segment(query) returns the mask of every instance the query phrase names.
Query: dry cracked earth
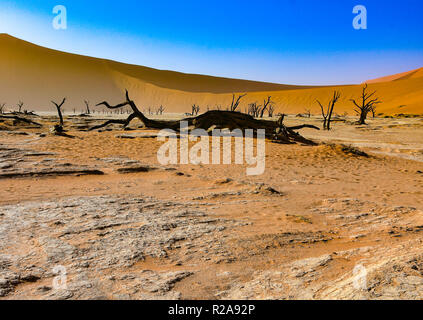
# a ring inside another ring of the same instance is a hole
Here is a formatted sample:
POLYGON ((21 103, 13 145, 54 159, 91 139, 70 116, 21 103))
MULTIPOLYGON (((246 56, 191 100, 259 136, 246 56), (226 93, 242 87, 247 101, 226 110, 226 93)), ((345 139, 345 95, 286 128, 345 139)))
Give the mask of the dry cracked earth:
MULTIPOLYGON (((246 177, 244 166, 208 166, 178 165, 166 168, 157 163, 156 154, 160 144, 151 131, 123 132, 117 127, 101 132, 84 132, 74 128, 69 133, 74 138, 54 136, 42 129, 22 126, 18 129, 11 127, 0 131, 0 299, 338 299, 423 299, 423 162, 375 153, 363 154, 352 148, 326 144, 315 147, 266 143, 266 174, 256 177, 246 177)), ((415 133, 422 136, 423 129, 415 133)))

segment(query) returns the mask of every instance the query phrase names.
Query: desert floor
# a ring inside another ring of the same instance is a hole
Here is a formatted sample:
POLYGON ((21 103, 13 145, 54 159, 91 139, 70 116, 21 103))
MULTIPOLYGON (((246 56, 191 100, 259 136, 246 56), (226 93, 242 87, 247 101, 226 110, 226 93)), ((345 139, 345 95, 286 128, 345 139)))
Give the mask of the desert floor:
MULTIPOLYGON (((98 133, 82 131, 99 120, 94 118, 67 118, 66 125, 72 138, 56 136, 49 133, 53 118, 35 119, 45 125, 41 129, 21 124, 14 126, 8 121, 0 123, 0 296, 4 299, 408 299, 423 299, 423 119, 372 119, 367 126, 355 126, 350 121, 334 123, 332 132, 301 130, 304 136, 319 142, 320 146, 284 145, 266 142, 266 172, 260 176, 247 176, 244 165, 183 165, 161 166, 157 160, 157 150, 162 145, 151 130, 140 129, 134 122, 132 131, 122 131, 117 125, 98 133), (67 286, 55 287, 57 266, 66 267, 67 286), (354 148, 367 152, 368 157, 358 154, 354 148)), ((318 118, 306 119, 289 116, 286 124, 309 123, 321 125, 318 118)))

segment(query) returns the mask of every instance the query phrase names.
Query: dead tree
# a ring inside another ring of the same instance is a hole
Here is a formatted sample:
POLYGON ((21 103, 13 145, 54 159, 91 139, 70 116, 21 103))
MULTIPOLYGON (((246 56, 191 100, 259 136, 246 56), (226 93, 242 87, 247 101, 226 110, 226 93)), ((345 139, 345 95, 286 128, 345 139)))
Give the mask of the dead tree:
POLYGON ((247 95, 248 94, 241 95, 240 94, 236 100, 235 98, 235 94, 233 94, 233 97, 231 105, 229 109, 229 110, 233 112, 236 111, 240 103, 241 99, 247 95))
POLYGON ((192 111, 191 115, 194 116, 198 115, 200 111, 200 106, 197 106, 195 103, 192 107, 192 111))
POLYGON ((17 105, 18 109, 18 113, 22 113, 22 109, 24 104, 24 102, 20 101, 19 102, 17 105))
POLYGON ((121 120, 117 119, 111 120, 90 129, 90 131, 102 128, 110 124, 121 124, 125 127, 128 126, 133 119, 137 118, 148 128, 161 130, 162 129, 170 129, 179 132, 181 127, 181 121, 187 122, 188 126, 197 129, 203 129, 209 132, 213 129, 227 129, 231 130, 238 129, 242 130, 251 129, 255 131, 259 129, 264 129, 266 136, 279 143, 294 143, 298 142, 306 144, 314 145, 315 143, 303 137, 294 131, 306 128, 311 128, 319 130, 319 128, 308 124, 292 127, 286 127, 283 123, 283 117, 278 121, 260 120, 256 119, 249 115, 233 111, 210 111, 195 117, 191 117, 180 120, 153 120, 146 117, 138 108, 134 102, 130 99, 128 91, 126 91, 126 101, 122 103, 113 106, 105 101, 98 104, 98 106, 103 105, 109 109, 119 109, 129 105, 133 112, 127 119, 121 120))
MULTIPOLYGON (((13 115, 17 113, 12 111, 11 115, 5 115, 5 109, 6 103, 1 103, 0 106, 0 119, 4 119, 9 120, 7 119, 13 120, 13 125, 15 125, 21 122, 21 123, 25 123, 29 125, 35 125, 41 127, 42 127, 42 124, 36 122, 26 118, 13 115)), ((23 115, 22 111, 22 108, 24 104, 21 100, 17 105, 19 109, 18 113, 23 115)), ((24 115, 31 116, 35 116, 37 115, 33 112, 29 112, 25 111, 24 115)))
POLYGON ((85 100, 84 101, 84 102, 86 106, 86 114, 89 115, 91 114, 91 111, 89 105, 89 101, 85 100))
POLYGON ((248 106, 247 106, 245 114, 247 114, 251 116, 253 116, 252 111, 252 104, 248 104, 248 106))
POLYGON ((55 126, 55 131, 58 132, 63 132, 64 121, 63 118, 62 111, 61 109, 65 102, 66 102, 66 98, 63 98, 62 102, 59 104, 53 101, 51 101, 56 107, 58 113, 59 119, 59 125, 55 126))
POLYGON ((259 117, 261 110, 261 105, 258 105, 257 102, 256 102, 249 104, 249 109, 248 114, 255 118, 259 117))
POLYGON ((157 109, 156 114, 159 115, 163 115, 163 113, 165 109, 162 105, 157 109))
POLYGON ((268 114, 269 118, 272 118, 275 110, 275 108, 273 104, 270 104, 268 107, 268 114))
POLYGON ((265 98, 264 102, 263 107, 260 112, 260 118, 263 118, 264 116, 265 111, 268 109, 269 105, 273 104, 273 102, 271 100, 271 96, 268 96, 267 101, 265 98))
POLYGON ((311 118, 311 110, 309 109, 305 109, 305 115, 309 118, 311 118))
POLYGON ((375 117, 376 109, 376 105, 377 105, 383 102, 373 96, 376 94, 376 91, 369 93, 367 92, 368 86, 366 83, 364 87, 363 86, 361 97, 360 96, 361 101, 357 102, 354 98, 349 100, 352 101, 356 107, 355 111, 359 116, 360 117, 358 123, 360 125, 364 125, 366 121, 368 113, 372 112, 375 117))
POLYGON ((331 130, 331 125, 330 127, 333 112, 335 105, 339 99, 341 95, 339 91, 334 91, 333 97, 328 103, 328 105, 326 111, 325 110, 323 106, 320 102, 319 100, 316 100, 319 105, 320 106, 323 118, 323 129, 326 130, 331 130))

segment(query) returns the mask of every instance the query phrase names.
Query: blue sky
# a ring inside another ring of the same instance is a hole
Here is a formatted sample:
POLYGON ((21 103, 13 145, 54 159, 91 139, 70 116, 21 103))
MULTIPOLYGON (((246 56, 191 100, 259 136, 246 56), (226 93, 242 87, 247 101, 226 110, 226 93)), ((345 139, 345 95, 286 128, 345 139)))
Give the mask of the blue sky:
POLYGON ((336 84, 359 83, 367 79, 405 71, 423 66, 423 2, 419 0, 318 0, 273 0, 251 1, 228 0, 200 1, 146 1, 124 0, 114 2, 94 0, 89 1, 75 0, 64 1, 54 0, 17 1, 1 0, 0 5, 0 31, 48 47, 65 51, 169 70, 292 84, 336 84), (368 30, 355 30, 351 24, 355 15, 351 12, 356 5, 365 5, 368 12, 368 30), (55 5, 63 5, 67 8, 68 30, 56 30, 52 27, 53 9, 55 5))

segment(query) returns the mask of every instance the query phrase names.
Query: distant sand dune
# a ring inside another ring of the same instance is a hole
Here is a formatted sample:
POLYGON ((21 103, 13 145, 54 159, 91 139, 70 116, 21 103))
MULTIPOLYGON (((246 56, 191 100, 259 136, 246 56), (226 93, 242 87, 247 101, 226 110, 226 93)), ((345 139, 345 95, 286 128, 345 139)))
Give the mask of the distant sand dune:
MULTIPOLYGON (((327 101, 335 87, 291 86, 287 85, 180 73, 171 71, 165 71, 61 52, 41 47, 5 34, 0 34, 0 102, 6 102, 8 106, 14 108, 19 99, 25 102, 25 109, 39 111, 55 110, 50 100, 58 100, 65 96, 69 99, 65 107, 68 112, 75 109, 79 111, 84 109, 84 99, 90 100, 93 104, 107 99, 116 103, 121 102, 124 89, 127 88, 141 109, 164 105, 167 112, 189 112, 193 103, 200 104, 202 111, 220 104, 223 108, 230 104, 233 92, 249 92, 240 107, 244 110, 248 103, 258 101, 260 104, 267 95, 271 95, 278 112, 297 113, 303 112, 305 108, 311 109, 314 114, 320 112, 315 100, 327 101)), ((368 81, 372 90, 376 90, 383 101, 378 110, 386 114, 407 113, 423 113, 423 68, 400 74, 368 81)), ((353 113, 353 106, 349 99, 359 96, 361 85, 336 86, 343 94, 336 111, 340 113, 346 112, 353 113)))
POLYGON ((413 70, 397 74, 370 80, 366 81, 368 84, 375 83, 386 82, 403 80, 416 78, 423 77, 423 68, 413 70))

